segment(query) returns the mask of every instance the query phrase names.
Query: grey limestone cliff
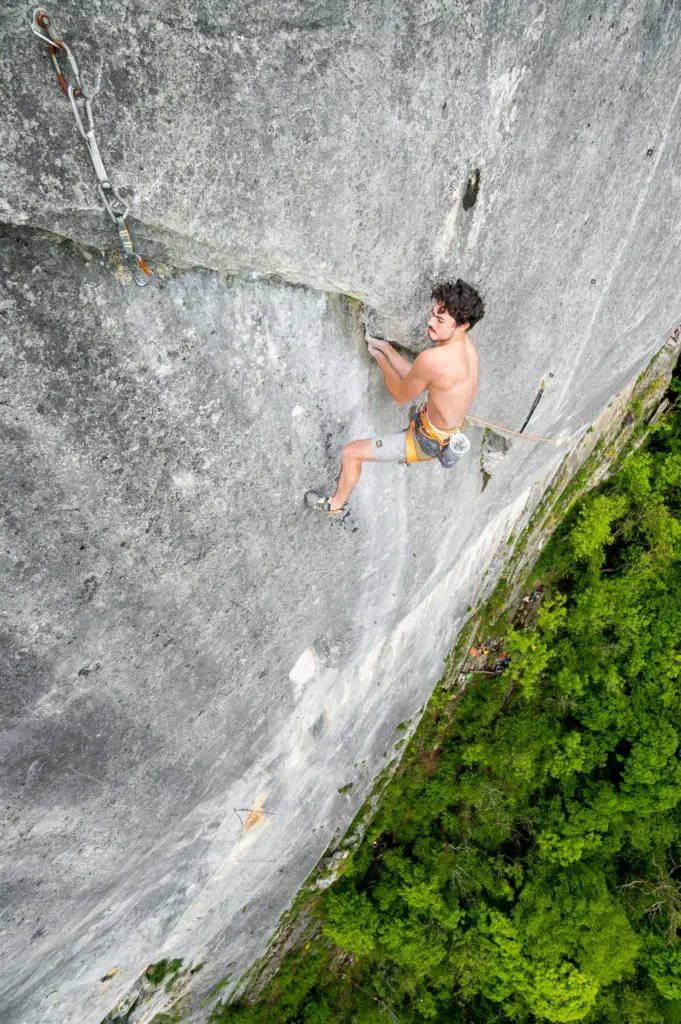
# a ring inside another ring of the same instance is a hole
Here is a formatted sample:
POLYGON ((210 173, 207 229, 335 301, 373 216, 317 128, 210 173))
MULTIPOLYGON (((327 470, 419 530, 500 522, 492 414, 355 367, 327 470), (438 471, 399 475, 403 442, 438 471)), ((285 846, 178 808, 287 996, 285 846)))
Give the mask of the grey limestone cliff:
POLYGON ((394 747, 397 723, 417 716, 494 551, 565 450, 520 440, 496 447, 487 487, 480 468, 481 429, 470 427, 471 455, 450 474, 435 466, 366 468, 347 520, 330 523, 302 510, 304 489, 333 484, 343 443, 403 423, 364 347, 364 322, 415 351, 422 347, 431 280, 459 275, 481 286, 489 313, 474 332, 483 370, 474 414, 518 430, 543 378, 548 385, 530 427, 543 436, 575 439, 660 346, 678 318, 681 263, 678 54, 681 14, 677 0, 348 2, 317 0, 136 3, 57 3, 49 12, 76 53, 93 105, 102 154, 113 180, 131 199, 130 227, 158 273, 151 287, 137 290, 121 267, 114 230, 99 206, 91 164, 45 50, 29 31, 30 10, 14 4, 2 12, 0 62, 5 83, 0 161, 0 368, 2 548, 3 1019, 16 1024, 98 1024, 150 963, 172 956, 205 966, 192 980, 197 1002, 228 970, 236 980, 263 949, 282 912, 333 836, 342 834, 394 747))

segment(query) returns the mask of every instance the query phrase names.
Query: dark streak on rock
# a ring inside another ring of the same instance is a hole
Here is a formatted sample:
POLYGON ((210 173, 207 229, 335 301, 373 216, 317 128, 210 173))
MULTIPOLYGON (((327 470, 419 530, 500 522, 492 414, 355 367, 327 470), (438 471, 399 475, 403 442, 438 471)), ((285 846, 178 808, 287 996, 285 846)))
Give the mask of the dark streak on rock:
POLYGON ((480 169, 475 169, 469 177, 463 197, 462 202, 464 210, 468 211, 474 207, 478 198, 480 186, 480 180, 481 174, 480 169))

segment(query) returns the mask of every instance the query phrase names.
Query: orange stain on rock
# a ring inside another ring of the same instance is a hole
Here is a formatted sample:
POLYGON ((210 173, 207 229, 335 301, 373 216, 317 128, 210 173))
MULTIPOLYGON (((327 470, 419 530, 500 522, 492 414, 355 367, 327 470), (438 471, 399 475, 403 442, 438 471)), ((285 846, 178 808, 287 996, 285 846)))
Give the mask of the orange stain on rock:
POLYGON ((264 796, 260 795, 256 799, 251 809, 247 815, 243 825, 243 831, 244 833, 248 831, 262 820, 262 810, 264 802, 264 796))

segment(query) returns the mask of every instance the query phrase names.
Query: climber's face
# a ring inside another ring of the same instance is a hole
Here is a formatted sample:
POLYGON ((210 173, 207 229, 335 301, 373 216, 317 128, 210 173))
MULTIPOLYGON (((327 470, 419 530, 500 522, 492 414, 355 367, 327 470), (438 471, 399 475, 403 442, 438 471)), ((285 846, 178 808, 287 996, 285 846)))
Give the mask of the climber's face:
POLYGON ((450 341, 453 337, 458 325, 452 316, 448 313, 444 304, 435 304, 428 323, 428 334, 430 339, 435 342, 445 342, 450 341))

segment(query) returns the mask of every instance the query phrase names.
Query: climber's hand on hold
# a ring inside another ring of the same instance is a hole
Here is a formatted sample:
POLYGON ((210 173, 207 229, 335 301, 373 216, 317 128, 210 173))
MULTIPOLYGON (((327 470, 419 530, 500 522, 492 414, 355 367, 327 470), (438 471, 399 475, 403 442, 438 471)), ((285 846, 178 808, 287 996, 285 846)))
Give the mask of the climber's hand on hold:
POLYGON ((374 338, 366 333, 365 338, 370 354, 376 359, 382 369, 384 360, 388 365, 397 375, 399 379, 404 379, 410 372, 412 368, 412 364, 399 353, 387 340, 374 338))
POLYGON ((390 347, 390 344, 386 340, 374 338, 370 335, 366 335, 365 340, 372 355, 373 355, 372 349, 376 350, 387 356, 387 351, 390 347))

